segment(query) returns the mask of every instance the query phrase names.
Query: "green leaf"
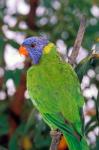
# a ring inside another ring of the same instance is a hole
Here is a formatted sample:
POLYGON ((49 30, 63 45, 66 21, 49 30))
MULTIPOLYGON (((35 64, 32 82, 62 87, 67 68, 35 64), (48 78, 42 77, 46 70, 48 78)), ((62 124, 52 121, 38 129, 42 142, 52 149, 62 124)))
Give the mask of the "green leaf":
POLYGON ((8 43, 13 47, 17 49, 18 49, 20 45, 15 41, 13 40, 8 40, 7 43, 8 43))
POLYGON ((9 79, 13 79, 14 82, 16 86, 18 86, 20 81, 21 73, 22 71, 18 69, 14 70, 15 71, 11 70, 6 70, 5 73, 4 77, 5 81, 5 82, 9 79))
POLYGON ((4 16, 3 10, 1 11, 0 12, 0 21, 2 21, 4 16))
POLYGON ((4 112, 8 107, 8 103, 9 104, 7 100, 3 100, 5 101, 0 101, 0 114, 4 112))
POLYGON ((0 117, 0 136, 1 136, 8 133, 9 127, 8 119, 7 115, 3 114, 1 114, 0 117))
POLYGON ((9 145, 8 146, 10 150, 21 150, 22 148, 20 146, 20 140, 24 135, 24 133, 25 123, 22 123, 16 130, 12 136, 9 142, 9 145))
POLYGON ((34 142, 36 146, 36 148, 40 148, 39 149, 41 148, 48 147, 49 144, 50 146, 51 139, 48 133, 48 129, 44 122, 42 121, 43 120, 39 121, 35 128, 34 133, 35 133, 34 142), (46 133, 47 130, 47 135, 46 133))
POLYGON ((2 65, 4 61, 3 58, 4 50, 5 42, 3 38, 3 37, 0 36, 0 65, 2 65))
POLYGON ((99 136, 97 136, 96 139, 96 149, 94 150, 99 150, 99 136))
POLYGON ((30 114, 27 121, 25 128, 25 133, 27 133, 31 127, 33 127, 35 125, 36 119, 35 121, 35 116, 37 112, 36 113, 35 109, 33 109, 30 114))
POLYGON ((94 57, 91 56, 93 55, 90 55, 88 56, 81 61, 76 67, 75 70, 77 74, 80 81, 81 82, 83 77, 87 72, 89 69, 94 69, 99 63, 99 59, 98 59, 94 57))

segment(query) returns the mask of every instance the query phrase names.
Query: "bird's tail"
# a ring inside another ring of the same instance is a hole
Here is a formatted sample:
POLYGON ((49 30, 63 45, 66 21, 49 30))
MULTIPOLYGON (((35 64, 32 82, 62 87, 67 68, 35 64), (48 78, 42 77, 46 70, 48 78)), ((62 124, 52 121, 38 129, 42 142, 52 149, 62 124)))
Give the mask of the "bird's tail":
POLYGON ((49 114, 43 114, 44 121, 45 119, 47 123, 47 124, 53 126, 55 128, 60 130, 63 134, 67 142, 69 150, 88 150, 86 149, 82 149, 82 144, 81 143, 75 135, 75 132, 72 127, 71 127, 67 124, 65 124, 62 118, 54 114, 53 115, 49 114))
POLYGON ((89 146, 86 141, 86 138, 83 136, 81 140, 81 144, 82 150, 89 150, 89 146))

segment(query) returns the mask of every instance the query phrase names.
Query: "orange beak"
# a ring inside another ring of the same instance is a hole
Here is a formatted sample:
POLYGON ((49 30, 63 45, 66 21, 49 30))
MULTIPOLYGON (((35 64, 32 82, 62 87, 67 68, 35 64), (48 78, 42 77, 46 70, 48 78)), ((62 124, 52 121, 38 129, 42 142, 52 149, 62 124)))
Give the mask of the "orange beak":
POLYGON ((28 56, 28 52, 25 46, 20 46, 19 51, 20 54, 26 56, 28 56))

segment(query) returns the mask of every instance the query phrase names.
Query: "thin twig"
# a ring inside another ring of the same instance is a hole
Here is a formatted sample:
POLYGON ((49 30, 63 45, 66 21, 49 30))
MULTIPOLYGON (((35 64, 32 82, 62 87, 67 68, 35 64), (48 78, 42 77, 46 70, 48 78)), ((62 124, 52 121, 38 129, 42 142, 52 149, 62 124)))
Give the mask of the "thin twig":
POLYGON ((70 57, 69 58, 68 62, 72 65, 74 65, 79 52, 79 48, 80 49, 83 38, 85 30, 86 25, 86 21, 85 16, 82 16, 81 18, 80 25, 76 39, 74 44, 72 53, 70 57))

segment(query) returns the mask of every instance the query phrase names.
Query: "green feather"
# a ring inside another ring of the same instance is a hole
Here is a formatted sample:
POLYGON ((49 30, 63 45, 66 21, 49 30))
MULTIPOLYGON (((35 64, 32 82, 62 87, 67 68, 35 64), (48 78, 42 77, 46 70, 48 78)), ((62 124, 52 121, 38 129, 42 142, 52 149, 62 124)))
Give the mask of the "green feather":
POLYGON ((80 110, 83 105, 84 101, 82 94, 81 94, 79 81, 75 72, 71 66, 71 65, 60 60, 60 59, 56 51, 56 47, 54 46, 53 45, 50 52, 46 54, 44 53, 39 63, 40 64, 34 65, 28 70, 27 75, 27 88, 31 99, 38 110, 42 115, 43 118, 48 125, 53 129, 59 129, 64 135, 67 140, 68 144, 70 150, 76 150, 81 149, 81 145, 77 138, 74 134, 74 129, 82 136, 83 136, 82 129, 82 125, 79 113, 80 110), (64 122, 68 122, 72 125, 70 126, 66 123, 64 122))

